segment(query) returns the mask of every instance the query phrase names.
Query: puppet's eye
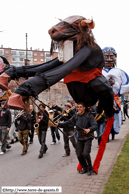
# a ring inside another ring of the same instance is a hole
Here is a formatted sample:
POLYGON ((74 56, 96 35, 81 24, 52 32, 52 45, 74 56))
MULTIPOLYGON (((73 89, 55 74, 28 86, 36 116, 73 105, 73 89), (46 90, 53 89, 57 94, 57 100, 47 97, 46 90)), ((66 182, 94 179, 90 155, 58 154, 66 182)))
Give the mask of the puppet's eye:
POLYGON ((115 55, 111 55, 110 57, 111 59, 115 59, 115 55))
POLYGON ((108 56, 106 55, 104 55, 105 59, 108 59, 108 56))

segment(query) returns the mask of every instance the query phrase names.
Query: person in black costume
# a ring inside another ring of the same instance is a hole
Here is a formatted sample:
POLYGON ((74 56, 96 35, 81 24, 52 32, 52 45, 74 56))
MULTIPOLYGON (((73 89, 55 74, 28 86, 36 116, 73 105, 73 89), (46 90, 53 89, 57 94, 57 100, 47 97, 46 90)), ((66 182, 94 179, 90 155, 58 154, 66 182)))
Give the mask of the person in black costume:
POLYGON ((39 132, 38 139, 41 146, 39 156, 37 157, 42 158, 43 156, 43 154, 45 154, 48 148, 46 144, 46 137, 48 125, 48 122, 49 116, 46 110, 45 109, 45 105, 43 104, 39 104, 39 108, 41 109, 38 113, 38 118, 37 123, 39 123, 39 132))
POLYGON ((30 109, 31 121, 31 128, 29 134, 30 139, 29 142, 31 145, 33 143, 34 133, 34 125, 36 121, 36 112, 34 110, 33 105, 30 105, 30 109))
MULTIPOLYGON (((85 17, 74 15, 76 16, 70 16, 61 21, 50 29, 49 33, 52 40, 51 47, 51 54, 55 49, 59 48, 59 54, 58 58, 43 64, 29 66, 23 67, 11 68, 3 73, 0 77, 0 86, 3 90, 7 89, 7 84, 10 79, 14 79, 20 77, 34 77, 27 80, 16 89, 15 93, 8 99, 7 106, 14 109, 23 109, 25 105, 27 97, 32 96, 36 96, 43 91, 53 85, 59 81, 64 77, 64 83, 66 83, 69 91, 76 103, 80 102, 80 101, 84 103, 86 107, 94 105, 97 101, 99 99, 107 115, 107 127, 105 130, 105 136, 102 136, 106 139, 109 134, 113 121, 113 92, 111 87, 106 79, 102 74, 102 69, 105 65, 104 58, 102 51, 96 43, 91 29, 93 29, 95 25, 93 20, 86 19, 85 17)), ((102 158, 102 152, 104 152, 106 144, 102 144, 103 148, 99 150, 97 156, 95 160, 95 164, 93 169, 97 174, 98 170, 98 167, 102 158)))

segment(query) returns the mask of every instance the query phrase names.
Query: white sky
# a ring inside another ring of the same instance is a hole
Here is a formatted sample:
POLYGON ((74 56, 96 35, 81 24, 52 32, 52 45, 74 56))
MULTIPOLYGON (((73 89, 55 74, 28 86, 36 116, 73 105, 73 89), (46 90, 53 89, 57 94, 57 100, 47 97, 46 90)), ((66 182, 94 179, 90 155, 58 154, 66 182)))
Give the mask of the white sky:
POLYGON ((117 53, 117 67, 120 68, 129 74, 129 58, 128 60, 129 52, 129 25, 128 27, 129 19, 129 0, 88 0, 80 0, 76 1, 70 0, 23 0, 1 0, 0 7, 0 31, 4 31, 0 33, 0 44, 7 48, 10 47, 14 49, 26 49, 26 44, 25 33, 28 33, 28 48, 32 47, 33 49, 40 48, 38 49, 50 50, 50 44, 51 40, 48 34, 48 30, 54 25, 59 22, 55 17, 63 19, 69 16, 74 15, 80 15, 90 19, 92 16, 96 25, 93 33, 97 42, 101 48, 108 46, 114 47, 117 53))

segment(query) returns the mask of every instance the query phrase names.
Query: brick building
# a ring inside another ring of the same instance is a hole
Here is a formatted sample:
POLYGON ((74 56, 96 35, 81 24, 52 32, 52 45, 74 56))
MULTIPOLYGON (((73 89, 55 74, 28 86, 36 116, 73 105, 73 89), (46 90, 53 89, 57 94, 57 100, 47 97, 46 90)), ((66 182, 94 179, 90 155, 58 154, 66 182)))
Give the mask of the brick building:
MULTIPOLYGON (((1 44, 0 51, 0 56, 4 56, 9 62, 12 65, 17 67, 24 66, 26 62, 25 61, 27 56, 27 65, 32 65, 44 63, 57 57, 58 53, 56 52, 54 52, 52 56, 51 56, 49 51, 44 51, 42 48, 41 52, 38 48, 38 50, 32 50, 32 48, 26 52, 26 50, 20 49, 4 48, 1 44)), ((61 81, 51 87, 50 92, 48 89, 39 94, 39 99, 43 101, 46 105, 48 102, 52 102, 50 101, 55 100, 58 105, 66 103, 68 99, 71 99, 69 93, 65 84, 64 85, 62 79, 61 81)), ((9 85, 12 92, 13 92, 16 90, 17 86, 16 82, 12 80, 9 85)), ((19 84, 23 83, 25 80, 24 78, 20 78, 19 80, 19 84)))
POLYGON ((44 51, 44 49, 41 50, 41 51, 38 49, 34 50, 33 51, 31 46, 30 50, 17 49, 8 48, 4 48, 3 45, 1 45, 0 50, 0 56, 4 56, 9 62, 12 66, 13 65, 17 67, 20 66, 24 66, 25 64, 25 59, 28 59, 30 61, 30 65, 40 64, 48 61, 57 57, 58 53, 56 52, 54 52, 52 56, 51 56, 49 51, 44 51))

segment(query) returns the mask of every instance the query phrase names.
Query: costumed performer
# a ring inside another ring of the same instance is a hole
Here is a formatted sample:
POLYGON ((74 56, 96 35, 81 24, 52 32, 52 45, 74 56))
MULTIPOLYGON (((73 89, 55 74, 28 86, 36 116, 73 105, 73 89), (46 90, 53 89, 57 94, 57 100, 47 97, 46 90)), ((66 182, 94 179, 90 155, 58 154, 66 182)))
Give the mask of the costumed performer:
POLYGON ((121 101, 120 96, 125 93, 129 91, 129 77, 126 72, 118 68, 116 68, 116 62, 117 54, 114 48, 112 47, 105 47, 103 50, 104 55, 105 59, 105 66, 102 71, 103 74, 109 82, 113 90, 114 94, 114 103, 115 107, 114 108, 118 110, 118 112, 114 111, 114 117, 113 130, 113 134, 112 139, 114 139, 114 135, 117 134, 119 134, 119 132, 121 128, 121 120, 122 122, 121 115, 121 101))

